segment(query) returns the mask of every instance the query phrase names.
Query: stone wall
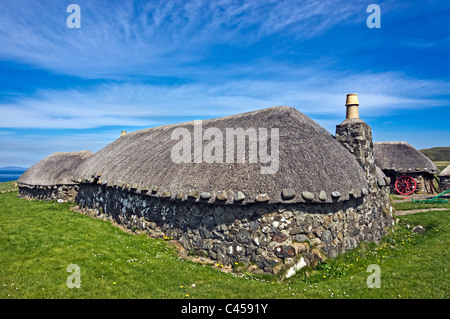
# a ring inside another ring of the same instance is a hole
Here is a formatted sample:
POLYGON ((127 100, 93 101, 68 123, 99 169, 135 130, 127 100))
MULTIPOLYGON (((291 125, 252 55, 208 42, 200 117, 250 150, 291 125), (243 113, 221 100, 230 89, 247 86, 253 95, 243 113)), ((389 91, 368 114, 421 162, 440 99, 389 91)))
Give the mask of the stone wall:
POLYGON ((360 119, 349 119, 336 126, 336 140, 353 154, 358 162, 364 170, 370 187, 373 191, 377 186, 377 184, 382 184, 382 182, 378 181, 373 153, 373 143, 371 130, 370 126, 360 119))
POLYGON ((128 188, 84 182, 80 186, 76 201, 79 205, 79 211, 105 219, 111 219, 132 229, 146 230, 152 237, 168 237, 177 240, 186 251, 209 257, 226 265, 242 263, 257 271, 272 273, 279 273, 287 278, 305 265, 313 267, 325 258, 334 257, 343 252, 356 247, 361 241, 378 242, 393 223, 393 211, 389 196, 389 183, 385 179, 377 177, 374 161, 371 128, 359 118, 345 121, 336 127, 336 139, 354 155, 364 170, 368 181, 369 189, 362 192, 362 197, 358 198, 350 197, 348 201, 329 203, 273 204, 223 205, 165 199, 148 194, 137 193, 128 188))
POLYGON ((440 180, 440 188, 441 192, 446 191, 444 190, 450 189, 450 176, 443 176, 439 178, 440 180))
POLYGON ((28 199, 51 200, 61 200, 69 202, 74 202, 78 191, 79 187, 78 185, 63 185, 41 186, 32 186, 21 184, 19 184, 19 197, 28 199))
POLYGON ((305 265, 314 266, 326 257, 334 257, 345 251, 356 247, 360 241, 378 242, 392 224, 393 220, 388 187, 377 188, 363 197, 330 204, 252 204, 243 206, 235 205, 220 205, 171 200, 99 184, 86 184, 81 184, 76 200, 79 205, 79 211, 104 219, 111 219, 134 230, 143 230, 153 237, 167 236, 179 241, 186 251, 209 257, 225 265, 242 263, 260 272, 279 273, 288 277, 305 265))

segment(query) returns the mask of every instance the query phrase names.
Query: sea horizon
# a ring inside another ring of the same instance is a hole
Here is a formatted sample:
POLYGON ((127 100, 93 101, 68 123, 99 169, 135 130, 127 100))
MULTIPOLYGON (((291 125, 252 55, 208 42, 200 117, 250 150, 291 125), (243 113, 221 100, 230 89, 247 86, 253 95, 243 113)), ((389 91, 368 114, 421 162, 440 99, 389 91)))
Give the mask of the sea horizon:
POLYGON ((0 168, 0 183, 3 182, 16 181, 22 175, 25 170, 4 170, 0 168))

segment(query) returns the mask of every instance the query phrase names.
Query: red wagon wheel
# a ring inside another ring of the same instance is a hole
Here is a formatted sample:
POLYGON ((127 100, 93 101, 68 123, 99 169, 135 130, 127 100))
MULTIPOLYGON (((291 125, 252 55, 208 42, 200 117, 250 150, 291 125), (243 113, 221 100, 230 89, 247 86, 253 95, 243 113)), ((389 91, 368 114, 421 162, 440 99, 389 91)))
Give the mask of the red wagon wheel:
POLYGON ((395 184, 395 188, 397 192, 403 195, 408 195, 412 194, 415 190, 417 186, 415 179, 409 176, 404 175, 406 176, 402 176, 396 180, 395 184))

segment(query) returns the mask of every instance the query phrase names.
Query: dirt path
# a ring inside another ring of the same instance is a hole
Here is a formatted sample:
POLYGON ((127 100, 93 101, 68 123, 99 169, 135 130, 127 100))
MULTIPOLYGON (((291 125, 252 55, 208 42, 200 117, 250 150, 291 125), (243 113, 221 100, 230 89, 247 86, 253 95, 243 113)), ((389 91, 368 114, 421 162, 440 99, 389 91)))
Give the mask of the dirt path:
MULTIPOLYGON (((435 211, 450 210, 450 208, 421 208, 423 209, 405 210, 396 210, 395 215, 399 216, 417 213, 431 211, 435 211)), ((432 195, 428 194, 414 194, 412 197, 416 200, 421 200, 430 199, 437 195, 437 194, 432 195)), ((396 199, 393 200, 394 203, 411 202, 411 197, 409 196, 404 197, 400 197, 396 194, 396 199)), ((441 198, 446 199, 450 199, 450 196, 446 195, 441 198)))
MULTIPOLYGON (((415 199, 416 200, 421 200, 430 199, 438 195, 439 194, 414 194, 413 196, 409 196, 401 197, 399 195, 395 195, 394 203, 406 202, 410 202, 411 201, 411 197, 415 199)), ((445 195, 440 198, 445 199, 450 199, 450 195, 446 195, 448 194, 445 195)))
POLYGON ((428 208, 424 209, 406 210, 396 210, 395 213, 396 216, 400 216, 405 215, 417 213, 431 211, 437 211, 450 210, 450 208, 428 208))

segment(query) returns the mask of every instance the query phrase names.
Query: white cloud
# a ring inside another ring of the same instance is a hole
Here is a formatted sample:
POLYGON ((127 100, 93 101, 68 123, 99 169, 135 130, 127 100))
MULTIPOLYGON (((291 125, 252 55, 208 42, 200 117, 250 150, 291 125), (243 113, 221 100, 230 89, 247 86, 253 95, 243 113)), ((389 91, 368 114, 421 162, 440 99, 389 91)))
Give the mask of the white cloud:
POLYGON ((110 126, 122 126, 147 127, 164 124, 159 120, 163 117, 175 118, 190 117, 211 118, 279 105, 291 106, 312 117, 325 115, 340 118, 344 115, 345 93, 358 93, 361 117, 366 117, 389 114, 397 110, 407 110, 448 105, 449 99, 436 98, 443 95, 450 96, 449 83, 429 80, 427 81, 408 78, 396 73, 353 75, 325 72, 300 78, 296 81, 250 80, 233 80, 221 84, 199 83, 169 86, 129 83, 104 84, 92 89, 76 90, 41 90, 37 95, 16 100, 14 103, 0 104, 0 127, 9 128, 40 128, 83 129, 110 126))
POLYGON ((81 0, 77 1, 81 8, 81 29, 70 29, 65 25, 67 16, 66 8, 70 1, 37 1, 18 0, 9 2, 5 1, 0 4, 0 57, 33 64, 46 69, 62 73, 84 77, 96 77, 119 78, 125 75, 137 74, 158 75, 181 75, 186 64, 201 61, 210 47, 216 44, 244 45, 275 35, 289 36, 292 40, 299 39, 308 39, 329 29, 334 25, 346 23, 355 23, 364 18, 364 14, 354 15, 361 11, 361 7, 346 1, 243 1, 233 0, 211 1, 207 0, 187 1, 91 1, 81 0))
MULTIPOLYGON (((293 106, 320 123, 331 132, 345 115, 345 93, 358 93, 362 118, 391 114, 395 111, 449 105, 450 89, 448 81, 419 79, 396 72, 361 72, 357 70, 339 71, 333 56, 326 52, 320 57, 314 57, 305 62, 297 60, 291 66, 288 58, 277 61, 276 51, 268 57, 256 54, 247 59, 214 60, 221 67, 203 62, 214 52, 211 48, 220 43, 240 47, 277 38, 298 43, 324 33, 338 25, 364 23, 366 16, 364 3, 347 1, 308 1, 210 0, 180 1, 170 0, 138 1, 76 0, 82 11, 82 29, 68 29, 66 24, 68 0, 52 0, 40 1, 17 0, 0 2, 0 59, 34 65, 41 69, 86 78, 117 79, 123 81, 86 88, 76 88, 61 90, 41 89, 29 96, 13 95, 0 105, 0 127, 12 129, 19 133, 2 132, 0 163, 14 164, 13 159, 31 162, 44 157, 55 151, 96 150, 110 142, 119 132, 83 134, 62 133, 58 130, 103 128, 108 126, 129 127, 147 127, 177 122, 185 117, 211 118, 279 105, 293 106), (191 82, 177 85, 150 84, 137 81, 141 75, 184 78, 191 82), (39 129, 56 129, 53 138, 40 134, 39 129), (22 135, 21 128, 35 129, 36 134, 22 135)), ((389 8, 409 5, 385 0, 382 11, 389 15, 389 8)), ((283 57, 288 56, 289 44, 282 47, 283 57)))

